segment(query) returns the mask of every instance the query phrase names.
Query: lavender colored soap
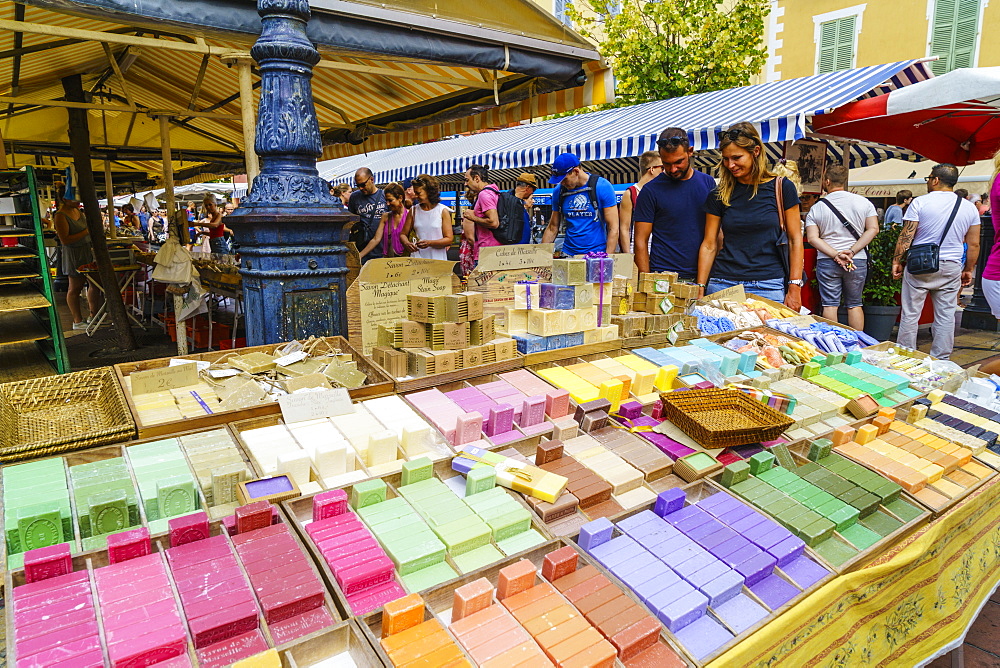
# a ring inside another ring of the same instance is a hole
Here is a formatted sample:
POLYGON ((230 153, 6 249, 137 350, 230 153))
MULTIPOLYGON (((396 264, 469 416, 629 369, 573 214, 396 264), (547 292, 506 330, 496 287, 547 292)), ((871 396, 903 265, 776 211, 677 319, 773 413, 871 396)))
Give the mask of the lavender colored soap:
POLYGON ((681 581, 681 577, 660 562, 658 564, 648 569, 645 574, 645 579, 639 581, 632 587, 634 591, 644 603, 657 594, 681 581))
POLYGON ((731 629, 738 634, 750 628, 768 615, 768 611, 744 595, 739 595, 717 606, 713 606, 713 612, 731 629))
POLYGON ((282 475, 269 478, 259 479, 244 483, 247 491, 251 498, 259 498, 270 495, 293 491, 293 486, 287 475, 282 475))
POLYGON ((610 540, 616 526, 606 518, 600 518, 586 524, 581 527, 577 542, 585 551, 590 552, 596 547, 610 540))
POLYGON ((705 615, 695 621, 679 631, 675 634, 690 654, 701 660, 723 645, 735 636, 712 617, 705 615))
POLYGON ((804 553, 805 543, 800 539, 794 536, 790 536, 766 550, 776 558, 778 567, 784 568, 790 562, 800 557, 804 553))
POLYGON ((699 591, 695 590, 684 595, 657 611, 657 616, 660 620, 670 631, 675 632, 690 624, 705 614, 709 599, 699 591))
POLYGON ((794 598, 800 593, 798 589, 779 576, 773 574, 766 577, 762 580, 749 587, 753 593, 771 609, 775 610, 794 598))
POLYGON ((654 504, 653 512, 662 517, 683 510, 686 496, 684 492, 677 488, 672 488, 660 493, 657 498, 654 504))
POLYGON ((773 572, 776 562, 776 558, 765 552, 759 552, 751 558, 740 563, 735 566, 735 570, 743 576, 748 587, 762 580, 773 572))
POLYGON ((800 587, 804 589, 809 587, 829 575, 829 571, 824 568, 807 557, 802 555, 781 567, 782 571, 793 581, 800 587))

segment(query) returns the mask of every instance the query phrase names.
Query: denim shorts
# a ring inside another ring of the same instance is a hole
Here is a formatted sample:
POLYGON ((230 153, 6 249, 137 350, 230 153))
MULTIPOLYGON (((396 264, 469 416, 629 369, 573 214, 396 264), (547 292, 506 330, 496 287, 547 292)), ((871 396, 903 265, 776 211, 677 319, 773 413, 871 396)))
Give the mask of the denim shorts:
POLYGON ((785 298, 785 282, 783 278, 778 278, 753 281, 736 281, 720 278, 710 278, 705 291, 706 295, 738 285, 743 285, 745 292, 777 302, 783 303, 785 298))
POLYGON ((819 289, 821 305, 825 307, 839 307, 843 296, 844 307, 851 308, 862 306, 862 293, 865 285, 867 274, 867 259, 854 259, 856 270, 848 272, 831 258, 822 257, 817 259, 816 268, 816 276, 819 289))

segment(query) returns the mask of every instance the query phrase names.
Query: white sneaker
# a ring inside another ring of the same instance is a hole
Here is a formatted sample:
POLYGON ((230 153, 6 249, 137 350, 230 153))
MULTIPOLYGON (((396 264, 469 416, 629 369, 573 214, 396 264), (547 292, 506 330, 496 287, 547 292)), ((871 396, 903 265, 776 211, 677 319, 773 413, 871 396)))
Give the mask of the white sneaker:
POLYGON ((80 321, 82 322, 72 324, 72 330, 86 330, 88 326, 88 321, 80 321))

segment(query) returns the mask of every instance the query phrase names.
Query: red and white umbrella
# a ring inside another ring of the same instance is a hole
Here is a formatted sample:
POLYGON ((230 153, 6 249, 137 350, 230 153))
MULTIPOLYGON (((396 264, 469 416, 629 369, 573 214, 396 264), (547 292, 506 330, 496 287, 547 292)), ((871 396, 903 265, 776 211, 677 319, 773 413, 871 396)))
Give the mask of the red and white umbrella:
POLYGON ((989 158, 1000 148, 1000 67, 960 69, 874 97, 846 104, 827 114, 816 114, 812 120, 814 131, 840 137, 879 142, 911 149, 931 160, 962 165, 989 158))

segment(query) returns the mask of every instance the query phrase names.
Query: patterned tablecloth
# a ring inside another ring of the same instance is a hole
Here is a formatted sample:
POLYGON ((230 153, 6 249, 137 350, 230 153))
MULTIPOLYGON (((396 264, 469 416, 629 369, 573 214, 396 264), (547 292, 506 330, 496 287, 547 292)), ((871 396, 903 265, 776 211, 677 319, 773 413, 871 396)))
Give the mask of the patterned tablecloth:
POLYGON ((901 666, 918 666, 959 643, 1000 581, 1000 478, 995 478, 937 519, 923 526, 889 550, 858 569, 833 580, 711 663, 708 668, 791 666, 798 668, 901 666))

